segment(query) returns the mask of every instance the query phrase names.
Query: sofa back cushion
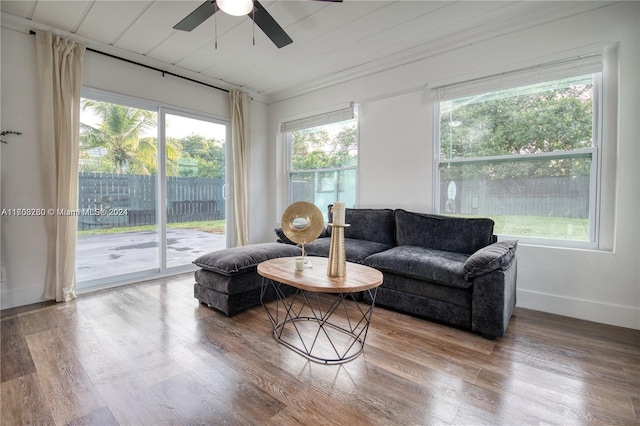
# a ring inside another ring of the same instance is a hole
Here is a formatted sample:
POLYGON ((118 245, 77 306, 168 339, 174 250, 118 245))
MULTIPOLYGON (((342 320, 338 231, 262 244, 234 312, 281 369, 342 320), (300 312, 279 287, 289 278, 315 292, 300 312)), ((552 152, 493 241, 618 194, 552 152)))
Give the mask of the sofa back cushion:
MULTIPOLYGON (((345 223, 350 225, 343 231, 346 238, 370 241, 389 246, 395 246, 395 222, 393 209, 351 209, 347 208, 345 211, 345 223)), ((328 217, 330 224, 332 221, 332 215, 331 211, 332 205, 329 205, 329 212, 328 217)), ((329 233, 332 227, 328 226, 329 233)))
POLYGON ((409 212, 399 209, 394 211, 396 226, 396 243, 400 246, 417 246, 444 251, 467 254, 471 254, 493 242, 493 232, 494 224, 493 220, 486 218, 462 218, 409 212))
MULTIPOLYGON (((354 263, 364 264, 366 259, 373 254, 375 254, 392 248, 392 246, 379 243, 367 240, 345 238, 345 249, 346 261, 354 263)), ((312 242, 305 245, 306 254, 310 256, 329 257, 329 255, 331 244, 331 238, 325 238, 320 238, 312 242)))

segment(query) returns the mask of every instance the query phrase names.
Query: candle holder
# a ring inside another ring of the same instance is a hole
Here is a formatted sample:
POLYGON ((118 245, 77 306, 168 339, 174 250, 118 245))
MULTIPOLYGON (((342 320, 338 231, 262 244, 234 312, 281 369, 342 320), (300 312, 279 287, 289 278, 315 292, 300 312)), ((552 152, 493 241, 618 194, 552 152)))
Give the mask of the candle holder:
POLYGON ((344 228, 350 226, 349 224, 344 224, 340 225, 329 223, 328 226, 333 226, 330 243, 328 263, 327 266, 327 275, 333 277, 343 277, 346 273, 346 259, 344 235, 344 228))

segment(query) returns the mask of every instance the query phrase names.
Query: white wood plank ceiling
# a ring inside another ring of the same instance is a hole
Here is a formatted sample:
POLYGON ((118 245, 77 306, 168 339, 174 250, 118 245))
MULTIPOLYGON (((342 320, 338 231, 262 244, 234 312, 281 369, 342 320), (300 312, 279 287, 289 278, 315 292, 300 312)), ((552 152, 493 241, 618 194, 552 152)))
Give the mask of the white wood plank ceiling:
POLYGON ((454 41, 459 44, 463 38, 490 37, 604 6, 607 2, 543 1, 420 1, 346 0, 341 3, 308 0, 264 1, 260 2, 292 38, 293 43, 281 49, 276 47, 247 16, 235 17, 219 12, 191 32, 173 30, 173 26, 201 4, 203 0, 150 0, 146 1, 88 0, 2 0, 3 26, 6 19, 43 29, 51 29, 62 35, 67 34, 84 42, 90 47, 153 66, 161 64, 169 71, 228 88, 234 87, 243 88, 269 102, 306 92, 336 81, 358 77, 418 59, 454 41), (255 45, 251 42, 255 30, 255 45))

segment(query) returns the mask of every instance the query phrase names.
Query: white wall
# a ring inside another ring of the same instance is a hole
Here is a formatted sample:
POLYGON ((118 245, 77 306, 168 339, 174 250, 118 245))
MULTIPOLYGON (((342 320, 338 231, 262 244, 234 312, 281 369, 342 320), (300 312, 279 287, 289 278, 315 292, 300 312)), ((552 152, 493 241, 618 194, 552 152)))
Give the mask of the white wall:
MULTIPOLYGON (((10 144, 1 146, 1 208, 43 208, 42 176, 40 172, 40 157, 38 145, 37 105, 38 101, 35 53, 35 37, 3 26, 1 36, 1 96, 1 129, 22 131, 23 135, 10 138, 10 144)), ((229 121, 229 98, 227 93, 161 73, 88 51, 84 59, 84 86, 153 101, 229 121)), ((15 217, 3 216, 1 221, 2 267, 4 273, 0 296, 2 309, 41 301, 44 280, 46 251, 45 246, 46 237, 44 221, 36 217, 15 217)), ((252 126, 251 185, 253 185, 251 205, 259 207, 267 204, 270 192, 264 187, 267 180, 264 159, 266 143, 266 106, 255 99, 252 103, 252 126)), ((251 241, 261 241, 270 238, 262 215, 251 215, 251 241)))
POLYGON ((432 207, 432 201, 429 193, 421 193, 423 184, 432 180, 433 148, 428 144, 423 142, 416 145, 416 141, 423 140, 431 127, 424 115, 429 108, 426 91, 418 91, 407 94, 362 103, 359 113, 359 123, 360 127, 358 200, 360 206, 403 208, 412 211, 429 211, 432 207), (404 111, 400 114, 390 114, 389 111, 404 111))
POLYGON ((250 173, 249 222, 250 243, 275 242, 275 236, 273 229, 273 225, 268 214, 273 208, 273 192, 269 186, 269 168, 266 161, 269 157, 268 152, 269 146, 267 142, 268 138, 267 129, 267 106, 254 100, 251 105, 252 127, 250 156, 251 160, 250 173))
POLYGON ((618 140, 604 140, 615 158, 604 172, 605 181, 611 182, 615 194, 604 194, 614 205, 602 228, 613 235, 603 235, 603 240, 610 241, 610 251, 564 249, 520 244, 518 251, 518 306, 632 328, 640 329, 640 214, 639 134, 640 2, 624 2, 484 41, 479 41, 405 65, 269 105, 270 180, 275 192, 275 210, 270 211, 271 223, 276 224, 285 207, 284 153, 281 140, 277 135, 278 123, 291 117, 311 114, 353 101, 360 105, 359 207, 400 207, 426 212, 432 211, 433 187, 433 113, 427 87, 478 77, 564 57, 571 57, 580 52, 613 43, 619 43, 619 118, 617 130, 618 140))
MULTIPOLYGON (((2 146, 1 183, 1 204, 3 209, 18 208, 43 208, 43 190, 38 143, 38 96, 36 82, 35 38, 2 29, 1 40, 1 62, 2 66, 1 85, 1 128, 23 132, 21 136, 11 137, 8 144, 2 146)), ((2 267, 4 274, 0 296, 3 308, 41 301, 43 289, 43 280, 46 264, 45 223, 39 218, 2 216, 1 221, 2 267)))

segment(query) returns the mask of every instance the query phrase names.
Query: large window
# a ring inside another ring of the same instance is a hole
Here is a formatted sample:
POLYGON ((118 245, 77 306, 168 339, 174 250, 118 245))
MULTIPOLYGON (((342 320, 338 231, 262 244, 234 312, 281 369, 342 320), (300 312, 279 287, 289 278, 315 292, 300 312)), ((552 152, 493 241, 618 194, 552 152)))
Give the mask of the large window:
POLYGON ((356 201, 356 184, 358 153, 358 127, 354 111, 351 107, 339 111, 289 122, 283 123, 282 128, 289 154, 289 202, 306 201, 313 203, 326 215, 328 205, 337 201, 345 202, 347 207, 354 208, 356 201))
MULTIPOLYGON (((553 240, 562 245, 594 245, 597 241, 597 209, 598 155, 600 119, 599 106, 602 72, 589 72, 569 77, 557 78, 464 96, 442 96, 438 103, 436 124, 438 131, 436 191, 438 212, 445 214, 491 217, 496 222, 495 233, 504 236, 512 236, 528 241, 553 240)), ((452 94, 460 94, 461 90, 451 90, 452 94)), ((473 89, 473 83, 465 88, 473 89)))

